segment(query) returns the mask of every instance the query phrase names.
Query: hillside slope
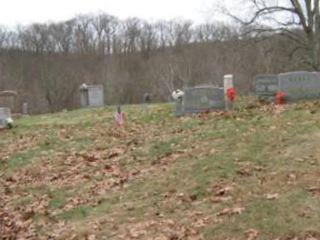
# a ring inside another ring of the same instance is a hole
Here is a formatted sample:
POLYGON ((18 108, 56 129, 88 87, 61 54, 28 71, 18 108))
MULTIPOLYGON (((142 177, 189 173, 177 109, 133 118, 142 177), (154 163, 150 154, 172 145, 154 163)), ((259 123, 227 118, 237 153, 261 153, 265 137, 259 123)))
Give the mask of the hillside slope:
POLYGON ((191 117, 173 118, 170 105, 153 105, 149 114, 143 113, 142 106, 126 106, 125 111, 128 119, 124 129, 114 129, 112 108, 84 110, 24 118, 16 121, 17 127, 12 130, 0 132, 0 238, 7 239, 18 237, 22 239, 196 239, 320 239, 320 102, 307 102, 276 108, 272 106, 255 106, 243 103, 238 105, 233 113, 212 113, 191 117))

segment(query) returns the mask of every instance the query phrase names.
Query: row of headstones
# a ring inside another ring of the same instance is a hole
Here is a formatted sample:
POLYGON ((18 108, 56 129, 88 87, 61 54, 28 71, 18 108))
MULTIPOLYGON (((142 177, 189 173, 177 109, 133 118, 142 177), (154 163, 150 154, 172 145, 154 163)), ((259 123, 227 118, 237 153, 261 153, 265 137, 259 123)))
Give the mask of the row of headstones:
MULTIPOLYGON (((312 72, 294 72, 290 73, 275 75, 268 75, 260 76, 261 81, 264 81, 263 85, 267 90, 261 92, 257 87, 260 82, 256 80, 255 94, 259 96, 270 95, 275 98, 277 92, 284 92, 288 98, 295 99, 301 98, 320 97, 320 74, 312 72)), ((197 111, 197 109, 192 110, 192 105, 189 110, 188 104, 193 104, 188 101, 191 98, 190 95, 196 95, 197 91, 201 95, 201 91, 205 92, 203 89, 207 88, 208 90, 216 99, 212 107, 214 109, 216 104, 218 109, 222 106, 226 106, 227 110, 235 95, 233 75, 224 75, 224 84, 223 88, 218 88, 211 85, 203 86, 198 86, 191 88, 187 88, 182 91, 178 89, 171 94, 178 104, 181 103, 186 111, 197 111)), ((90 85, 82 84, 80 88, 81 98, 81 107, 99 107, 104 105, 104 90, 102 85, 90 85)), ((144 102, 147 103, 151 102, 151 95, 147 93, 144 96, 144 102)), ((204 98, 209 96, 198 96, 198 100, 205 102, 210 100, 204 98)))
POLYGON ((313 99, 320 99, 320 72, 310 72, 302 71, 300 72, 292 72, 284 73, 276 75, 258 75, 255 79, 255 93, 261 100, 281 102, 289 102, 302 100, 313 99))
MULTIPOLYGON (((233 75, 224 75, 224 87, 220 88, 210 85, 203 87, 197 87, 184 89, 184 92, 180 90, 177 90, 172 93, 172 97, 176 102, 176 115, 183 115, 187 112, 198 112, 208 110, 212 110, 220 108, 225 108, 228 110, 232 108, 232 103, 235 98, 235 93, 233 81, 233 75), (192 99, 187 96, 197 95, 198 90, 198 96, 194 96, 194 102, 197 102, 200 98, 200 105, 208 105, 206 106, 191 106, 187 107, 188 104, 192 105, 192 99), (202 89, 202 96, 201 94, 201 90, 198 89, 202 89), (191 101, 187 102, 191 99, 191 101)), ((80 91, 80 99, 81 107, 87 108, 88 107, 99 107, 104 106, 104 90, 102 85, 92 85, 82 84, 79 89, 80 91)), ((151 102, 151 93, 145 93, 143 97, 144 103, 144 111, 148 113, 148 109, 147 105, 151 102)), ((117 113, 121 112, 118 108, 117 113)), ((119 113, 118 115, 117 119, 119 119, 119 113)))
MULTIPOLYGON (((232 109, 233 102, 236 94, 234 87, 234 80, 233 75, 224 75, 224 88, 219 88, 211 85, 203 86, 199 86, 191 88, 187 88, 183 91, 179 90, 173 91, 172 96, 176 102, 176 115, 180 116, 186 113, 196 113, 209 110, 225 109, 228 110, 232 109)), ((311 96, 315 96, 320 97, 320 73, 298 72, 290 73, 269 76, 270 80, 265 77, 260 78, 266 91, 258 92, 261 87, 257 87, 259 83, 259 78, 256 79, 256 85, 255 89, 258 96, 263 96, 272 93, 272 97, 285 97, 286 93, 280 93, 276 96, 276 92, 282 89, 286 90, 290 95, 291 98, 307 98, 311 96), (269 93, 267 89, 271 89, 269 93)), ((81 100, 81 107, 98 107, 104 105, 104 90, 102 85, 89 85, 83 84, 80 86, 81 100)), ((11 109, 7 107, 2 107, 0 102, 0 127, 3 127, 11 121, 11 109)), ((151 95, 147 92, 144 96, 144 102, 147 104, 151 102, 151 95)), ((24 103, 22 109, 22 115, 28 115, 28 107, 27 103, 24 103)))
MULTIPOLYGON (((310 72, 303 71, 299 72, 292 72, 275 75, 267 75, 259 76, 256 80, 255 94, 260 97, 269 97, 277 104, 283 104, 287 102, 312 99, 320 99, 320 72, 310 72), (262 92, 261 89, 261 82, 262 84, 262 92)), ((180 116, 184 115, 187 113, 196 113, 214 110, 231 110, 235 99, 235 91, 233 81, 233 75, 224 75, 224 88, 219 88, 212 86, 198 86, 191 88, 187 88, 182 91, 178 90, 174 91, 172 95, 176 102, 175 115, 180 116)))

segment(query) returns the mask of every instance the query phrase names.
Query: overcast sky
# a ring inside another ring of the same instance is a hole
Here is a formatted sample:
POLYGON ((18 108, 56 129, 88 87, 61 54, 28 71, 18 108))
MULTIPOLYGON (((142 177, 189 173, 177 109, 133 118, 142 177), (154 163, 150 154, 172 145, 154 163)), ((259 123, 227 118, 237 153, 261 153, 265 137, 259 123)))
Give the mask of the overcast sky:
MULTIPOLYGON (((189 19, 198 23, 207 20, 211 20, 213 15, 217 16, 216 14, 212 14, 207 10, 221 0, 0 0, 1 4, 0 9, 0 25, 14 26, 17 24, 23 24, 23 25, 35 22, 42 22, 66 20, 80 14, 104 12, 114 15, 121 18, 133 17, 137 17, 149 20, 181 18, 189 19)), ((224 0, 230 4, 238 0, 224 0)))

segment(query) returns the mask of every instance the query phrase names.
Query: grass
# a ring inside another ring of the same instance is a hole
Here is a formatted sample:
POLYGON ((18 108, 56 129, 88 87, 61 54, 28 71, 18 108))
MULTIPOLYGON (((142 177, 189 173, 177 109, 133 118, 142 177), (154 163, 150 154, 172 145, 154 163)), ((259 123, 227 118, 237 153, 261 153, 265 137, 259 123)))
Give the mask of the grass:
MULTIPOLYGON (((34 239, 44 235, 54 235, 63 238, 94 235, 99 239, 183 239, 248 239, 248 229, 257 231, 259 239, 277 239, 318 237, 320 226, 319 193, 307 189, 319 187, 320 141, 320 103, 316 101, 293 104, 280 111, 272 106, 258 106, 248 109, 246 99, 238 104, 233 113, 192 116, 181 118, 172 117, 171 105, 152 105, 147 115, 139 105, 124 107, 128 119, 124 129, 116 130, 113 124, 113 108, 89 109, 23 118, 16 121, 17 127, 12 131, 3 132, 0 140, 1 152, 0 176, 5 187, 3 207, 18 218, 32 220, 27 229, 19 228, 19 233, 31 228, 36 229, 34 239), (227 209, 244 208, 240 213, 219 214, 227 209), (226 187, 232 189, 221 196, 216 192, 226 187), (36 213, 27 219, 30 209, 36 213), (268 199, 269 194, 276 194, 276 198, 268 199)), ((11 230, 10 234, 15 235, 16 231, 11 230)))

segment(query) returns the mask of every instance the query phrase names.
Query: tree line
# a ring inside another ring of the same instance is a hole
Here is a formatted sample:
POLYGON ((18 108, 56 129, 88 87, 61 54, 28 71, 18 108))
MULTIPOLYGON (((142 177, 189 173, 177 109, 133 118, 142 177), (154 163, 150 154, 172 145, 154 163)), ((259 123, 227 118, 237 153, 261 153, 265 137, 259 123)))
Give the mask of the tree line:
MULTIPOLYGON (((136 18, 122 20, 108 14, 82 15, 66 21, 55 23, 33 24, 26 26, 18 26, 13 29, 0 27, 0 90, 16 90, 19 94, 19 102, 29 102, 30 111, 34 113, 58 111, 64 109, 71 109, 79 107, 79 86, 83 83, 104 85, 107 104, 121 104, 138 103, 143 101, 143 93, 150 92, 154 101, 167 101, 173 89, 200 84, 209 84, 222 85, 222 78, 224 74, 233 73, 236 78, 236 85, 241 93, 249 93, 252 87, 252 81, 255 75, 262 73, 276 73, 293 70, 312 69, 312 67, 301 60, 302 52, 293 51, 298 45, 293 41, 289 41, 278 33, 268 33, 258 36, 249 31, 252 26, 214 22, 199 24, 195 24, 190 21, 180 19, 165 21, 150 22, 136 18)), ((293 30, 299 35, 301 30, 297 29, 293 30)))

